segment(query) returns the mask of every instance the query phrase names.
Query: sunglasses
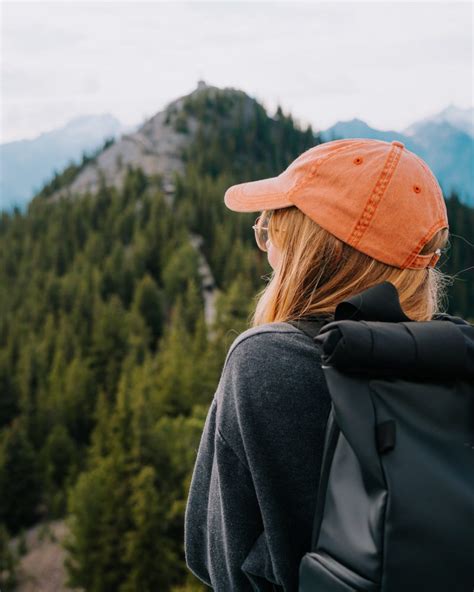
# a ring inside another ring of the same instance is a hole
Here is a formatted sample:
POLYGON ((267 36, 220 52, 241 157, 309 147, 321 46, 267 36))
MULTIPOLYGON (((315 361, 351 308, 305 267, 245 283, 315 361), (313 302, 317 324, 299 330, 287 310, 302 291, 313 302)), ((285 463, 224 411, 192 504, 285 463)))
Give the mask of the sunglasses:
POLYGON ((262 251, 267 251, 266 244, 268 240, 268 226, 263 224, 262 215, 259 215, 256 219, 254 224, 252 227, 255 233, 255 239, 258 246, 262 251))
MULTIPOLYGON (((251 227, 254 229, 256 242, 258 246, 261 250, 265 252, 267 251, 266 244, 269 239, 268 230, 268 222, 272 216, 273 212, 269 212, 271 213, 266 215, 264 219, 261 214, 257 217, 253 226, 251 227)), ((279 231, 276 228, 275 231, 279 231)))

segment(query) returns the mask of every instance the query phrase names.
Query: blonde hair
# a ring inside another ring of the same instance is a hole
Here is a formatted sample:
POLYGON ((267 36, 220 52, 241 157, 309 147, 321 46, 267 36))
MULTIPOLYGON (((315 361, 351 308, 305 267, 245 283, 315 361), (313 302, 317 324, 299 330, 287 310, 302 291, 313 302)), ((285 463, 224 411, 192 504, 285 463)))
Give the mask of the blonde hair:
MULTIPOLYGON (((255 309, 250 318, 250 325, 255 326, 266 323, 292 320, 311 315, 333 315, 338 303, 348 297, 386 280, 390 281, 397 289, 401 306, 406 315, 413 320, 420 321, 432 320, 433 315, 442 312, 443 301, 447 299, 446 288, 453 281, 450 276, 436 268, 412 269, 401 269, 376 260, 340 240, 321 227, 295 206, 262 212, 263 217, 270 216, 268 227, 268 236, 280 253, 280 263, 270 275, 270 280, 264 289, 257 293, 255 309)), ((433 253, 437 248, 444 249, 449 239, 449 228, 442 228, 425 246, 420 254, 433 253)))

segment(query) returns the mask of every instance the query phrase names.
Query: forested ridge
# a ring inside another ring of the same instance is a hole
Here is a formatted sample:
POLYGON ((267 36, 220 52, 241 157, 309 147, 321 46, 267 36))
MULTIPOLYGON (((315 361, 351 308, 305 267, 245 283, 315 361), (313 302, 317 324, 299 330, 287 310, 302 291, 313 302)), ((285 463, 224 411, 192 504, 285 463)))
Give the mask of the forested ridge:
MULTIPOLYGON (((0 588, 15 589, 15 554, 6 541, 39 521, 65 517, 70 530, 66 543, 69 586, 95 592, 179 591, 204 590, 184 565, 183 517, 192 468, 208 407, 216 388, 228 347, 247 326, 256 293, 263 287, 262 277, 271 271, 265 255, 257 249, 251 227, 257 214, 229 212, 222 199, 230 184, 279 174, 296 156, 320 141, 310 127, 303 129, 279 108, 272 119, 258 102, 245 100, 244 92, 226 90, 213 95, 203 92, 187 100, 179 113, 170 112, 170 120, 181 133, 187 134, 186 116, 195 116, 202 124, 183 156, 185 175, 174 175, 174 202, 166 201, 161 176, 147 177, 140 168, 129 167, 122 190, 102 184, 97 193, 52 202, 47 196, 74 177, 74 166, 56 177, 32 200, 26 212, 2 213, 0 220, 0 560, 0 588), (202 235, 202 251, 213 272, 217 297, 213 327, 206 324, 198 254, 190 242, 190 233, 202 235)), ((469 270, 450 287, 448 312, 473 319, 474 287, 469 270)), ((466 241, 455 237, 440 262, 443 270, 453 274, 473 266, 473 250, 466 241)), ((452 233, 468 238, 474 224, 474 212, 452 195, 447 202, 452 233)))

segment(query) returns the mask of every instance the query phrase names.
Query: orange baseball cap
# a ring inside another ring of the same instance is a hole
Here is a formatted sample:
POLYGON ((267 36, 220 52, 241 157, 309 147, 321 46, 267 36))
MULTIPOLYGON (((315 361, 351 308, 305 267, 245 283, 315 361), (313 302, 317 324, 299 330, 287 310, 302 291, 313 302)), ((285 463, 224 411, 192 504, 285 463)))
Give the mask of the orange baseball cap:
POLYGON ((399 268, 418 269, 435 266, 441 254, 439 248, 432 254, 420 255, 420 251, 440 228, 449 228, 445 200, 436 178, 426 163, 414 153, 406 149, 401 141, 388 142, 374 139, 357 138, 337 140, 323 143, 304 151, 278 176, 230 186, 225 193, 224 202, 229 209, 239 212, 251 212, 295 206, 329 232, 344 242, 378 260, 399 268))

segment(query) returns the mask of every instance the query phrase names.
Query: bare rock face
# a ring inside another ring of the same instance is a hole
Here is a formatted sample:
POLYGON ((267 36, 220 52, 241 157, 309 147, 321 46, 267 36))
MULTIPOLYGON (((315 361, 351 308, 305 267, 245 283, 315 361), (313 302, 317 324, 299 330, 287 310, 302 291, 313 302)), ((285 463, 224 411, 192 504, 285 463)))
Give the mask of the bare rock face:
MULTIPOLYGON (((42 522, 28 529, 25 534, 26 552, 20 559, 17 574, 18 581, 15 588, 16 592, 68 592, 73 590, 65 585, 67 577, 64 562, 67 553, 61 543, 69 533, 69 529, 64 520, 56 520, 48 522, 42 522)), ((18 537, 14 537, 9 543, 12 549, 18 549, 18 537)), ((75 592, 82 592, 77 587, 75 592)))
POLYGON ((165 181, 171 181, 174 171, 184 173, 184 166, 181 155, 183 149, 192 142, 199 123, 192 115, 186 114, 184 122, 182 107, 183 102, 186 98, 202 92, 208 92, 212 89, 219 93, 220 88, 207 85, 204 81, 199 81, 197 88, 192 93, 183 96, 169 103, 163 111, 159 112, 147 121, 134 133, 122 135, 118 140, 100 153, 94 161, 87 164, 67 188, 63 188, 49 197, 53 201, 64 195, 79 195, 87 192, 94 193, 99 188, 101 172, 107 184, 121 190, 128 165, 135 167, 140 166, 147 175, 161 175, 165 181), (185 129, 180 129, 180 123, 185 125, 185 129))

